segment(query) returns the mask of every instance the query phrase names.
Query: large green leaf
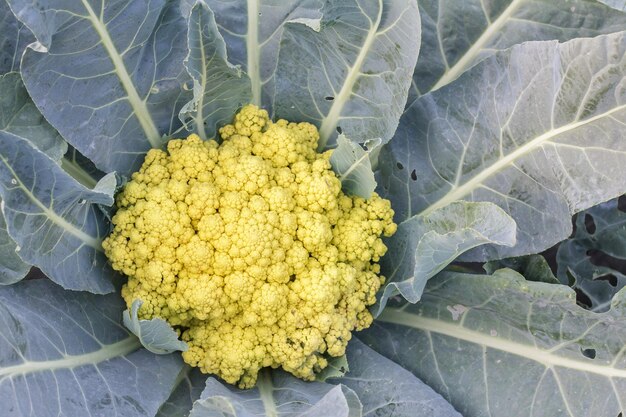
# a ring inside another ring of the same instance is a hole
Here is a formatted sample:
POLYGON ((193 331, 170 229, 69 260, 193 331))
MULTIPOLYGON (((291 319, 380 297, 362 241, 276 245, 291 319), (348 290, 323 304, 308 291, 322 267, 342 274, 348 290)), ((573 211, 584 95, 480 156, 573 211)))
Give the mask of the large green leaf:
MULTIPOLYGON (((262 370, 256 389, 242 391, 222 384, 214 378, 209 378, 199 401, 195 403, 191 417, 237 416, 241 417, 264 416, 275 417, 318 416, 331 417, 352 416, 375 417, 461 417, 451 405, 429 387, 409 372, 371 349, 355 338, 349 344, 346 354, 348 361, 344 366, 350 369, 344 377, 328 377, 325 383, 319 382, 307 383, 281 371, 262 370)), ((181 386, 176 395, 168 403, 160 417, 182 417, 197 394, 198 377, 192 373, 181 378, 181 386)))
POLYGON ((355 391, 363 405, 363 417, 461 417, 459 413, 445 400, 428 386, 402 367, 374 351, 354 337, 350 342, 347 351, 348 363, 350 371, 344 377, 328 380, 332 383, 340 383, 355 391))
POLYGON ((305 382, 279 370, 272 371, 266 369, 261 371, 256 387, 249 390, 239 390, 235 387, 224 385, 211 376, 208 380, 200 399, 195 402, 190 417, 215 417, 222 416, 253 417, 257 416, 278 417, 314 417, 318 416, 339 417, 360 417, 362 413, 362 406, 356 394, 350 389, 342 385, 333 385, 321 382, 305 382))
POLYGON ((622 0, 599 0, 600 2, 618 10, 625 11, 626 11, 626 1, 622 0))
POLYGON ((37 50, 27 49, 23 57, 21 70, 23 79, 32 98, 43 114, 66 139, 83 154, 93 160, 100 169, 127 174, 135 170, 142 163, 145 152, 152 147, 160 147, 164 142, 163 135, 167 135, 179 127, 178 113, 183 104, 191 99, 190 81, 182 63, 186 53, 186 23, 179 10, 178 3, 161 0, 46 0, 35 3, 25 0, 9 0, 12 10, 34 33, 42 46, 37 50))
POLYGON ((171 395, 168 399, 161 407, 155 417, 188 417, 194 402, 200 398, 200 396, 206 385, 207 375, 201 373, 198 368, 192 368, 187 365, 183 367, 176 380, 175 387, 171 395))
POLYGON ((84 290, 99 293, 106 293, 115 290, 112 281, 117 275, 110 266, 103 252, 101 241, 109 231, 109 221, 97 205, 111 206, 116 185, 116 177, 110 174, 103 178, 93 190, 86 188, 71 177, 54 161, 23 139, 9 133, 0 131, 0 197, 3 201, 2 208, 11 238, 17 243, 20 257, 25 261, 38 267, 49 277, 67 289, 84 290))
POLYGON ((429 281, 420 303, 388 307, 371 329, 359 337, 382 354, 408 369, 450 401, 465 417, 598 416, 615 416, 626 411, 626 360, 624 356, 626 333, 624 291, 617 295, 609 312, 600 314, 591 312, 576 305, 575 292, 566 286, 527 281, 516 272, 504 269, 491 276, 444 273, 429 281))
MULTIPOLYGON (((529 41, 552 40, 565 41, 580 37, 591 37, 623 30, 626 26, 626 14, 617 12, 593 0, 469 0, 461 1, 419 0, 419 4, 422 21, 422 35, 421 54, 416 66, 408 106, 421 95, 448 84, 481 59, 497 50, 505 49, 517 44, 529 41)), ((624 0, 608 0, 604 3, 612 3, 619 8, 618 3, 624 4, 624 0)))
POLYGON ((218 30, 213 13, 203 2, 198 2, 193 8, 190 14, 189 21, 188 40, 189 52, 185 61, 185 65, 193 80, 194 99, 183 107, 180 116, 187 129, 196 133, 204 140, 214 137, 219 127, 232 121, 237 109, 251 101, 251 93, 250 80, 238 67, 231 65, 228 61, 225 42, 218 30))
MULTIPOLYGON (((207 2, 215 15, 215 19, 226 44, 229 61, 241 67, 250 78, 252 91, 252 103, 271 110, 274 98, 274 87, 281 37, 286 23, 292 21, 305 21, 314 22, 321 17, 320 10, 323 4, 323 0, 213 0, 207 2)), ((183 11, 188 14, 196 0, 182 0, 183 11)))
POLYGON ((516 223, 504 210, 492 203, 479 203, 458 201, 425 215, 417 215, 400 224, 396 233, 392 238, 387 239, 388 253, 381 261, 382 272, 389 282, 381 295, 376 310, 379 314, 389 298, 400 293, 404 298, 413 303, 418 301, 428 280, 466 251, 481 245, 490 244, 502 245, 510 247, 516 243, 516 223))
POLYGON ((59 161, 67 151, 67 144, 59 134, 43 117, 29 96, 19 73, 13 72, 0 76, 0 130, 14 134, 27 140, 55 161, 59 161))
POLYGON ((573 277, 573 286, 583 292, 589 299, 592 311, 604 311, 608 309, 614 295, 626 285, 626 275, 618 270, 619 265, 594 265, 593 255, 599 260, 601 256, 609 256, 617 260, 626 260, 626 213, 618 209, 618 200, 614 199, 578 214, 576 221, 576 231, 573 237, 561 243, 557 251, 558 277, 563 284, 569 284, 573 277), (592 221, 594 226, 585 224, 592 221))
MULTIPOLYGON (((30 98, 23 84, 19 73, 12 72, 0 76, 0 131, 9 132, 27 139, 32 144, 56 161, 60 160, 67 148, 67 144, 54 129, 45 120, 41 115, 30 98)), ((23 278, 30 268, 19 256, 16 252, 17 245, 8 234, 7 226, 1 209, 0 212, 0 284, 11 284, 23 278)), ((8 16, 0 17, 6 20, 12 17, 7 7, 8 16)), ((4 2, 0 2, 0 12, 2 11, 4 2)))
POLYGON ((48 280, 30 280, 0 289, 0 361, 0 395, 3 417, 104 416, 145 417, 154 415, 173 389, 176 377, 182 367, 182 360, 176 355, 160 356, 140 348, 140 342, 125 330, 120 321, 124 303, 118 295, 99 296, 81 292, 65 291, 48 280))
POLYGON ((572 232, 571 215, 626 192, 626 144, 624 126, 626 119, 626 91, 623 87, 626 73, 626 33, 621 32, 590 39, 577 39, 561 44, 554 42, 528 42, 486 58, 450 85, 420 98, 406 112, 394 140, 381 151, 380 193, 393 201, 398 223, 418 214, 427 215, 458 200, 489 201, 502 207, 517 223, 517 244, 512 248, 484 245, 468 253, 464 260, 485 260, 537 253, 566 238, 572 232))
POLYGON ((11 12, 6 1, 0 1, 0 75, 13 71, 19 70, 21 56, 27 45, 35 41, 35 39, 31 32, 25 27, 23 23, 19 22, 11 12))
POLYGON ((318 31, 307 24, 293 23, 287 25, 283 34, 278 62, 276 90, 276 115, 287 119, 308 121, 317 125, 320 130, 319 148, 323 149, 330 140, 334 141, 338 133, 344 132, 351 140, 363 143, 369 140, 382 139, 385 143, 392 137, 405 104, 419 48, 420 34, 419 15, 416 2, 401 0, 333 0, 326 3, 322 11, 323 17, 318 31))
MULTIPOLYGON (((11 238, 8 233, 6 223, 1 209, 0 211, 0 285, 6 285, 14 283, 24 278, 30 269, 30 265, 26 264, 19 256, 16 251, 17 247, 16 243, 11 238)), ((0 198, 0 209, 3 204, 2 200, 0 198)))

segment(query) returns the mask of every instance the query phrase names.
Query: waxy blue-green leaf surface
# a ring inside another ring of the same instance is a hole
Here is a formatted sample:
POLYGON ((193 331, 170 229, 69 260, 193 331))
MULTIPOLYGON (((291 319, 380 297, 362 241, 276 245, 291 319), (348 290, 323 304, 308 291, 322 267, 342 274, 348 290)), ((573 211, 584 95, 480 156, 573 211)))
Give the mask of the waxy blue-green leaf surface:
POLYGON ((13 71, 19 71, 21 56, 27 45, 35 41, 35 39, 30 30, 13 15, 6 1, 0 1, 0 75, 13 71))
MULTIPOLYGON (((11 72, 0 76, 0 131, 12 133, 25 139, 56 161, 60 160, 67 148, 67 144, 54 129, 45 120, 39 112, 30 98, 23 84, 19 73, 11 72)), ((22 280, 31 267, 21 259, 16 251, 17 245, 9 235, 4 217, 0 209, 0 284, 10 284, 22 280)), ((0 11, 5 7, 0 4, 0 11)))
MULTIPOLYGON (((216 22, 225 41, 229 60, 232 64, 240 66, 251 80, 252 97, 251 102, 271 111, 274 103, 274 88, 280 45, 280 40, 286 23, 292 21, 319 22, 321 15, 320 10, 324 2, 320 0, 211 0, 206 2, 214 13, 216 22)), ((195 0, 183 0, 182 5, 183 11, 188 14, 195 0)))
POLYGON ((379 298, 379 303, 375 309, 378 315, 385 306, 388 299, 394 295, 400 294, 413 304, 419 300, 427 281, 466 251, 485 244, 493 244, 511 247, 516 243, 516 223, 504 210, 492 203, 457 201, 426 215, 417 215, 399 224, 397 232, 390 238, 386 239, 388 251, 381 261, 381 272, 386 277, 388 282, 379 298))
POLYGON ((330 162, 334 171, 341 182, 343 191, 349 195, 356 195, 366 199, 370 198, 376 187, 376 182, 370 159, 370 155, 380 144, 380 139, 371 141, 367 144, 369 149, 363 149, 363 147, 347 138, 344 134, 340 134, 337 139, 337 148, 334 149, 330 158, 330 162))
POLYGON ((208 375, 202 374, 198 368, 192 368, 187 365, 185 365, 178 375, 172 393, 168 399, 161 407, 155 417, 188 417, 195 401, 199 399, 201 394, 205 387, 208 375))
POLYGON ((521 257, 509 258, 500 260, 496 260, 488 262, 483 265, 483 269, 489 274, 495 273, 498 269, 509 268, 517 272, 526 277, 526 279, 553 284, 560 284, 559 280, 556 278, 548 262, 542 255, 535 254, 521 257))
POLYGON ((140 342, 121 325, 121 315, 124 305, 120 297, 114 294, 103 296, 65 290, 48 280, 29 280, 0 289, 0 388, 1 410, 3 417, 111 416, 136 417, 152 417, 171 393, 177 376, 182 367, 182 360, 176 355, 155 355, 142 348, 140 342))
POLYGON ((381 173, 378 179, 380 193, 393 201, 397 221, 401 222, 417 214, 427 215, 458 200, 494 202, 507 212, 517 223, 517 244, 511 247, 484 245, 468 253, 461 259, 479 261, 537 253, 566 238, 571 232, 571 215, 626 192, 626 141, 623 134, 626 117, 626 32, 619 33, 588 39, 577 39, 561 44, 554 42, 528 42, 486 58, 451 84, 418 99, 406 112, 393 141, 382 150, 380 158, 381 173))
MULTIPOLYGON (((493 53, 527 41, 559 40, 565 41, 581 37, 591 37, 623 30, 626 26, 626 13, 620 13, 594 0, 444 0, 420 0, 419 5, 422 24, 421 53, 417 63, 407 106, 420 96, 449 84, 483 58, 493 53)), ((604 0, 611 6, 624 9, 624 0, 604 0)))
POLYGON ((122 175, 127 175, 139 167, 147 150, 164 145, 164 137, 180 127, 178 113, 183 104, 191 100, 191 83, 183 65, 183 60, 187 53, 186 37, 187 27, 176 2, 161 0, 42 0, 37 4, 24 0, 9 0, 10 5, 21 21, 31 28, 47 52, 27 49, 22 60, 21 74, 32 98, 48 121, 62 134, 65 139, 83 154, 93 160, 98 168, 107 172, 116 171, 122 175))
POLYGON ((168 354, 177 351, 185 351, 189 348, 186 343, 178 340, 178 336, 172 327, 164 320, 160 318, 155 318, 148 320, 138 319, 138 311, 144 302, 140 300, 134 300, 129 311, 127 308, 123 313, 123 323, 134 335, 138 337, 143 347, 155 354, 168 354))
POLYGON ((623 351, 626 344, 625 293, 621 292, 615 297, 610 311, 599 315, 577 306, 575 292, 566 286, 528 281, 512 270, 503 269, 490 276, 445 272, 430 280, 420 302, 414 305, 406 303, 387 308, 370 329, 360 334, 360 339, 385 356, 409 370, 442 395, 465 417, 530 417, 615 416, 626 411, 626 358, 623 351))
POLYGON ((185 105, 181 110, 180 117, 188 130, 196 133, 204 140, 216 137, 219 127, 231 122, 236 111, 241 107, 251 101, 251 92, 250 79, 244 74, 240 68, 229 63, 224 40, 218 30, 213 13, 204 2, 197 2, 190 14, 189 21, 188 40, 189 52, 185 60, 185 65, 193 81, 193 100, 185 105))
POLYGON ((576 221, 576 232, 571 238, 563 242, 559 246, 556 259, 558 266, 557 275, 562 284, 569 285, 572 278, 574 287, 583 292, 589 299, 592 311, 606 311, 610 306, 613 296, 626 285, 626 275, 620 271, 619 261, 626 261, 626 213, 618 209, 618 200, 614 199, 578 214, 576 221), (592 256, 596 258, 595 262, 601 261, 603 255, 612 257, 614 265, 595 265, 592 256), (592 221, 594 226, 586 225, 587 221, 592 221))
POLYGON ((338 417, 362 417, 362 406, 356 394, 350 389, 342 385, 333 385, 321 382, 305 382, 279 370, 270 371, 266 369, 261 371, 255 388, 247 390, 240 390, 232 386, 223 384, 213 377, 208 378, 200 399, 194 403, 193 409, 189 417, 216 417, 226 416, 249 417, 263 416, 280 417, 315 417, 319 416, 338 417))
POLYGON ((326 3, 322 11, 323 17, 318 31, 306 24, 300 23, 291 23, 286 26, 281 43, 276 78, 276 115, 287 120, 307 121, 316 124, 320 130, 319 148, 324 149, 326 145, 335 141, 338 132, 346 134, 351 140, 361 143, 378 139, 386 142, 391 139, 403 111, 419 49, 420 39, 420 21, 416 2, 401 0, 334 0, 326 3))
POLYGON ((103 238, 108 234, 110 225, 99 205, 112 206, 116 182, 115 176, 110 174, 102 179, 93 190, 86 188, 71 177, 53 160, 25 140, 6 132, 0 132, 0 196, 9 234, 17 244, 20 257, 25 261, 38 267, 50 278, 67 289, 90 291, 96 293, 106 293, 114 291, 113 279, 117 276, 106 259, 101 244, 103 238))

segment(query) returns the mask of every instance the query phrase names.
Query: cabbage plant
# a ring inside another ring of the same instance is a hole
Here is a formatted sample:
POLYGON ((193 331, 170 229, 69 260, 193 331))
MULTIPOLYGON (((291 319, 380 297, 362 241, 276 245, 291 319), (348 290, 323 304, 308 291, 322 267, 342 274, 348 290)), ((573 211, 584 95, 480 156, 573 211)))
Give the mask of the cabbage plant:
POLYGON ((626 191, 626 2, 622 0, 43 0, 0 0, 0 415, 9 417, 156 416, 400 416, 474 417, 587 416, 615 417, 626 412, 626 291, 624 207, 617 198, 626 191), (380 263, 387 280, 372 311, 377 317, 372 327, 351 339, 346 356, 337 359, 313 382, 305 382, 279 370, 263 370, 255 389, 241 390, 184 365, 179 353, 186 348, 166 321, 137 319, 137 308, 127 309, 118 292, 125 279, 112 270, 101 244, 111 230, 115 194, 141 164, 147 151, 194 132, 208 140, 247 102, 262 106, 275 118, 311 122, 320 129, 320 149, 336 149, 332 161, 347 193, 378 193, 392 202, 399 231, 385 242, 390 249, 380 263), (552 269, 541 253, 560 243, 552 269), (598 264, 597 252, 614 261, 598 264))

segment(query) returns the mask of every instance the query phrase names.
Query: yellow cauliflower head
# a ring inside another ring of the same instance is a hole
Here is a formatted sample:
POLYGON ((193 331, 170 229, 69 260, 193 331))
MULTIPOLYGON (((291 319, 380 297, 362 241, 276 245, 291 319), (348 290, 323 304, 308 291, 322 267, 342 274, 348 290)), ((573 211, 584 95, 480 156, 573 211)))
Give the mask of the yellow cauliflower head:
POLYGON ((317 153, 318 130, 309 123, 272 122, 264 110, 248 104, 237 114, 233 123, 220 129, 221 142, 203 141, 196 135, 170 141, 166 151, 150 150, 141 168, 126 185, 116 200, 118 209, 113 219, 114 229, 102 245, 113 266, 129 277, 121 293, 129 307, 138 298, 144 302, 138 315, 145 320, 160 316, 176 328, 190 348, 182 355, 186 362, 241 387, 252 387, 262 367, 280 367, 305 380, 312 380, 327 364, 328 356, 342 356, 353 331, 368 327, 373 319, 367 308, 375 302, 375 295, 383 282, 377 263, 387 250, 380 236, 389 236, 396 231, 391 204, 374 193, 369 200, 345 195, 329 161, 331 152, 317 153))

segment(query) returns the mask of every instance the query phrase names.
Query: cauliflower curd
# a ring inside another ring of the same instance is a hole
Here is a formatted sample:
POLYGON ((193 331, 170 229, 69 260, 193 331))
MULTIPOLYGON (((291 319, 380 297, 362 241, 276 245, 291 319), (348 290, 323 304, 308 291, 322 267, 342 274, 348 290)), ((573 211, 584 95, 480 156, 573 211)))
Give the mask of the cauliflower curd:
POLYGON ((369 200, 344 194, 329 161, 331 151, 317 154, 318 130, 310 123, 271 122, 266 111, 249 104, 237 114, 233 123, 220 129, 221 145, 213 140, 203 141, 196 135, 168 142, 167 152, 154 149, 148 152, 144 163, 116 198, 118 210, 113 218, 114 230, 102 245, 114 268, 129 277, 121 293, 129 307, 136 298, 144 301, 139 313, 141 319, 163 318, 176 328, 190 348, 182 356, 187 363, 245 388, 255 385, 258 371, 264 367, 280 367, 298 377, 311 381, 327 364, 327 356, 343 356, 352 331, 367 328, 373 319, 367 308, 375 302, 375 295, 384 281, 377 263, 387 250, 380 236, 391 236, 396 230, 389 201, 374 194, 369 200))

